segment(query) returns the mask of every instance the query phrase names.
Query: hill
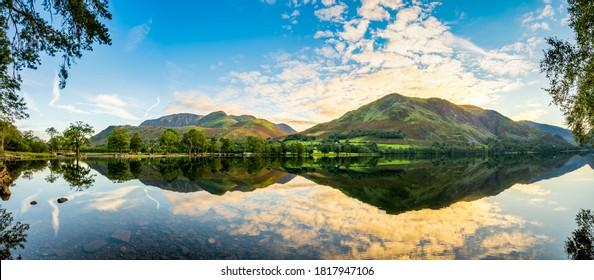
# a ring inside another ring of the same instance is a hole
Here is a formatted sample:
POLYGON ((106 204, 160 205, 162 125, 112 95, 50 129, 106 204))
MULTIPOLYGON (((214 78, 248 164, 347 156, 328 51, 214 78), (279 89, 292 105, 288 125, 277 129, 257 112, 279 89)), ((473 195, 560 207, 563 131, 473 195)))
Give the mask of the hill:
POLYGON ((566 141, 574 145, 577 145, 577 143, 573 137, 573 136, 570 130, 566 129, 556 126, 545 124, 538 123, 530 121, 519 121, 518 123, 530 126, 537 129, 547 132, 551 134, 560 136, 561 137, 566 141))
POLYGON ((486 110, 472 105, 457 105, 445 100, 437 98, 422 99, 403 96, 395 93, 386 96, 352 111, 348 112, 339 118, 329 122, 319 124, 302 132, 302 134, 323 138, 327 138, 338 135, 363 138, 382 143, 408 144, 425 146, 437 142, 456 144, 484 144, 491 139, 496 139, 516 142, 541 141, 554 145, 570 145, 560 137, 523 124, 517 123, 493 110, 486 110))
POLYGON ((234 139, 250 136, 255 136, 263 139, 281 137, 289 134, 278 126, 266 120, 247 115, 237 116, 231 116, 221 111, 202 116, 191 114, 178 114, 166 116, 153 120, 148 120, 141 123, 141 126, 110 126, 108 127, 91 138, 92 145, 100 145, 105 143, 112 130, 117 127, 125 129, 131 137, 134 133, 138 133, 142 139, 158 139, 163 132, 170 127, 177 131, 180 136, 187 131, 194 128, 205 131, 208 137, 222 137, 234 139))
MULTIPOLYGON (((174 114, 161 117, 156 119, 146 120, 142 122, 139 126, 164 127, 179 127, 194 126, 206 128, 227 128, 239 123, 253 121, 258 119, 257 117, 250 115, 241 115, 237 116, 233 115, 228 115, 222 111, 218 111, 205 115, 205 116, 187 113, 174 114)), ((275 126, 288 134, 293 134, 297 132, 288 125, 283 123, 277 124, 271 123, 275 126)))

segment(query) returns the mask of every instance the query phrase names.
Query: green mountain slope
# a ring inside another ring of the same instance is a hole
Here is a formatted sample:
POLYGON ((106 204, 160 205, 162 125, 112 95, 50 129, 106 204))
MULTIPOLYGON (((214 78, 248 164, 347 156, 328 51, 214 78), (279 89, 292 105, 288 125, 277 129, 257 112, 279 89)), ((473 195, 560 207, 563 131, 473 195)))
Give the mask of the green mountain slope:
MULTIPOLYGON (((207 137, 222 137, 234 139, 250 136, 255 136, 263 139, 280 137, 288 135, 286 132, 279 128, 275 124, 263 119, 248 119, 238 122, 229 117, 230 116, 219 118, 206 119, 208 120, 202 123, 206 127, 196 126, 195 125, 180 127, 171 127, 177 131, 180 138, 186 132, 193 128, 205 131, 207 137), (234 121, 230 124, 227 117, 234 121)), ((112 130, 117 127, 120 127, 129 132, 130 137, 136 133, 138 133, 142 139, 158 139, 163 132, 170 127, 164 126, 133 126, 127 125, 125 126, 110 126, 97 134, 91 138, 92 145, 101 145, 105 143, 112 130)), ((207 117, 206 115, 203 119, 207 117)))
POLYGON ((528 126, 517 123, 495 111, 468 105, 456 105, 443 99, 435 98, 424 99, 408 97, 393 93, 348 113, 335 120, 317 125, 302 132, 304 134, 323 138, 338 134, 359 130, 366 131, 400 131, 406 136, 402 139, 373 139, 374 136, 365 136, 369 140, 387 143, 403 143, 417 145, 430 145, 435 142, 484 144, 489 139, 500 139, 514 141, 545 141, 550 144, 569 145, 562 138, 528 126))

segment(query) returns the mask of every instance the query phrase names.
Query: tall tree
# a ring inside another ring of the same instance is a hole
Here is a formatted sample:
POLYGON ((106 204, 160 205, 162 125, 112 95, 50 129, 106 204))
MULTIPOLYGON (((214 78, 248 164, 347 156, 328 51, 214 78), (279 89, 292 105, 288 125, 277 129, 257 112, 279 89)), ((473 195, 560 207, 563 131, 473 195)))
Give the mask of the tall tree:
POLYGON ((71 123, 68 129, 64 132, 64 138, 75 148, 77 160, 80 156, 80 148, 90 144, 90 140, 88 137, 92 135, 94 132, 93 128, 88 124, 81 121, 78 121, 74 124, 71 123))
POLYGON ((207 138, 204 131, 199 130, 195 129, 192 129, 183 134, 182 140, 182 144, 188 149, 190 155, 196 153, 205 152, 208 146, 207 138))
POLYGON ((550 83, 550 87, 546 91, 553 97, 553 103, 560 107, 576 141, 582 145, 589 143, 594 145, 594 23, 594 2, 590 0, 568 0, 569 25, 575 33, 575 45, 569 42, 555 38, 546 38, 550 48, 545 53, 540 65, 541 71, 545 73, 550 83))
POLYGON ((83 51, 91 51, 93 43, 104 44, 112 44, 107 28, 100 20, 112 18, 107 9, 108 5, 106 0, 93 0, 89 1, 79 0, 64 1, 60 0, 0 0, 0 65, 0 118, 10 122, 28 117, 24 100, 17 93, 20 89, 21 77, 19 72, 25 68, 35 69, 41 62, 41 53, 54 56, 58 53, 62 53, 62 62, 59 73, 60 81, 60 88, 64 88, 68 74, 67 70, 75 60, 81 57, 83 51))
POLYGON ((134 133, 133 137, 130 140, 130 149, 135 152, 137 152, 141 149, 142 145, 142 141, 143 142, 138 133, 134 133))
POLYGON ((179 143, 179 136, 175 130, 171 128, 167 128, 161 135, 159 139, 159 141, 160 145, 164 148, 166 152, 171 152, 179 143))
POLYGON ((45 131, 49 136, 50 134, 50 139, 49 144, 51 151, 51 153, 54 153, 55 145, 54 140, 54 136, 58 134, 58 132, 54 127, 50 127, 45 130, 45 131))
POLYGON ((122 128, 118 127, 114 129, 113 129, 111 133, 108 137, 107 139, 108 143, 108 148, 113 150, 117 150, 120 153, 122 153, 122 150, 129 148, 130 144, 129 135, 127 131, 122 128))

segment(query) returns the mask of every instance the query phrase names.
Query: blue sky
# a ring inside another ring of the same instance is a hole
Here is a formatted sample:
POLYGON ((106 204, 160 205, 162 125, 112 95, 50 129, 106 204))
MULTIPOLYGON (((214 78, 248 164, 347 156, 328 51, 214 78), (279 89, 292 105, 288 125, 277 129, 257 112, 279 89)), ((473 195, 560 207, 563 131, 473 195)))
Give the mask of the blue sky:
POLYGON ((20 130, 33 130, 37 135, 47 138, 43 131, 50 125, 61 131, 71 123, 81 120, 91 124, 98 133, 109 125, 139 124, 143 120, 181 112, 204 114, 219 110, 235 115, 250 114, 276 122, 285 122, 300 131, 320 122, 328 121, 392 92, 419 97, 440 97, 458 104, 471 104, 498 111, 516 120, 525 119, 563 126, 562 114, 543 90, 549 84, 538 68, 545 37, 571 38, 572 33, 567 24, 566 2, 554 0, 514 1, 467 1, 461 0, 437 2, 396 0, 227 0, 217 1, 172 1, 165 4, 161 1, 110 1, 109 7, 114 19, 107 22, 113 42, 112 46, 95 46, 94 51, 86 53, 71 69, 66 89, 60 91, 57 87, 56 71, 60 62, 59 58, 45 57, 39 69, 23 71, 22 93, 28 103, 30 118, 16 122, 20 130))

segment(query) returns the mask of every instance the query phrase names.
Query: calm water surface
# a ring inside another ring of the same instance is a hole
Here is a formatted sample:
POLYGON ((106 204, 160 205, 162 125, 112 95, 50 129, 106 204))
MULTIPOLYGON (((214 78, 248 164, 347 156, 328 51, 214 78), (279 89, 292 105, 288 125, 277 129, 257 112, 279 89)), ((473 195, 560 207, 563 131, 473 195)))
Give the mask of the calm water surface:
POLYGON ((70 161, 4 161, 14 181, 9 194, 4 191, 1 207, 12 214, 13 220, 30 225, 23 248, 11 249, 12 257, 27 259, 568 259, 563 244, 576 228, 575 216, 581 208, 594 209, 594 154, 560 156, 545 158, 395 160, 374 158, 321 159, 315 160, 250 158, 246 159, 219 159, 85 160, 78 165, 70 161), (59 204, 57 199, 63 197, 69 200, 59 204))

